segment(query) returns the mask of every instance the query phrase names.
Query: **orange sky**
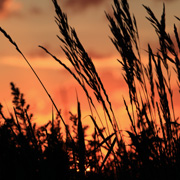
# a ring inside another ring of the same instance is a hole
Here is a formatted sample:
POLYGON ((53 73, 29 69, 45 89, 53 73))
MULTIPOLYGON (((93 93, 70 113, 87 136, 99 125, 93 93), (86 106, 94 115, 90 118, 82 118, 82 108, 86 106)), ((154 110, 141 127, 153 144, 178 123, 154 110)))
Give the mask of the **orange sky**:
MULTIPOLYGON (((56 36, 59 32, 57 26, 54 21, 55 12, 51 0, 33 0, 29 1, 21 0, 0 0, 0 26, 6 30, 11 35, 30 62, 54 99, 57 105, 63 111, 66 120, 65 112, 70 111, 76 114, 76 94, 75 89, 77 89, 80 102, 82 103, 83 117, 89 114, 86 99, 82 91, 72 77, 61 67, 41 50, 37 45, 42 45, 49 49, 54 54, 66 62, 66 59, 59 47, 60 43, 56 36)), ((92 58, 106 88, 118 117, 126 117, 125 109, 123 105, 122 95, 127 97, 127 89, 121 74, 121 66, 116 59, 120 58, 109 38, 111 35, 105 15, 104 10, 112 14, 111 6, 112 0, 71 0, 59 1, 63 11, 67 13, 70 25, 75 28, 80 40, 89 54, 92 58)), ((5 109, 12 109, 9 83, 12 81, 18 86, 25 95, 27 102, 31 104, 31 111, 35 115, 34 119, 39 123, 46 122, 51 119, 51 103, 36 78, 22 58, 8 41, 0 34, 1 45, 0 48, 0 80, 1 84, 0 97, 0 101, 5 107, 5 109)), ((154 30, 144 16, 147 15, 142 5, 143 4, 152 8, 156 15, 160 18, 163 1, 159 0, 129 0, 130 7, 136 18, 140 36, 141 52, 145 57, 144 49, 147 49, 147 41, 154 47, 156 47, 157 41, 154 30)), ((179 6, 180 8, 180 1, 176 0, 165 0, 166 6, 167 29, 171 34, 173 30, 173 24, 178 22, 173 15, 180 17, 179 6)), ((123 122, 123 129, 127 128, 127 123, 123 122)))

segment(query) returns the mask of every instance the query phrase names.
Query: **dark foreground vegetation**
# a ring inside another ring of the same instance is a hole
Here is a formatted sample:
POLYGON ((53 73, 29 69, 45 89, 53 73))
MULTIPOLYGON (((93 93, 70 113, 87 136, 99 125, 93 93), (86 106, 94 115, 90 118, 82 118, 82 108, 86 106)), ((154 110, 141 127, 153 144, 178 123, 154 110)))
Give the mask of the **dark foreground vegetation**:
MULTIPOLYGON (((80 85, 86 94, 91 112, 89 118, 94 122, 94 132, 90 141, 85 141, 85 128, 81 119, 81 109, 79 101, 77 97, 77 115, 71 114, 72 130, 66 125, 64 120, 54 102, 38 76, 16 44, 6 32, 1 27, 0 30, 16 48, 26 61, 40 82, 52 102, 54 107, 57 111, 57 117, 52 111, 52 120, 43 126, 37 127, 32 121, 32 115, 29 111, 29 107, 26 103, 23 95, 15 85, 11 83, 14 111, 8 116, 3 113, 3 106, 0 104, 0 179, 49 179, 95 179, 130 179, 134 180, 155 179, 180 179, 180 125, 178 120, 179 116, 175 110, 173 100, 180 97, 174 97, 171 85, 171 73, 176 74, 177 87, 180 93, 180 62, 179 58, 180 42, 176 26, 174 24, 174 33, 173 38, 166 32, 165 13, 165 5, 159 22, 149 7, 144 6, 148 14, 147 18, 153 26, 159 39, 159 46, 157 52, 154 52, 149 44, 147 47, 147 53, 150 61, 146 64, 141 57, 139 46, 139 37, 135 17, 130 14, 128 2, 125 0, 114 0, 113 11, 113 17, 106 13, 112 35, 111 39, 121 57, 119 61, 122 67, 122 73, 129 90, 129 96, 123 99, 131 125, 128 131, 124 132, 119 128, 118 123, 122 119, 116 119, 110 99, 91 59, 83 47, 74 29, 68 24, 67 17, 62 11, 56 0, 52 0, 57 16, 55 20, 59 28, 61 36, 58 37, 62 45, 61 47, 74 69, 72 70, 59 59, 50 53, 48 50, 41 46, 40 47, 69 72, 80 85), (103 106, 105 117, 99 117, 94 101, 94 99, 87 89, 91 89, 96 99, 103 106), (66 128, 66 134, 62 135, 60 124, 66 128), (128 135, 130 142, 126 143, 124 135, 128 135)), ((174 17, 179 21, 179 17, 174 17)))

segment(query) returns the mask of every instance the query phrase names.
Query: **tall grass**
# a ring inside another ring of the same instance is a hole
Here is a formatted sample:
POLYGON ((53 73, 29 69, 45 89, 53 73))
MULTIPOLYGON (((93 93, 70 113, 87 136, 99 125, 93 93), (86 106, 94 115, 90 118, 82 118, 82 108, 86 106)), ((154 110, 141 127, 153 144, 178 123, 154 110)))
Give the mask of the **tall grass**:
POLYGON ((121 64, 124 79, 128 86, 129 93, 129 97, 123 97, 123 101, 128 115, 131 126, 128 131, 122 132, 117 123, 123 119, 116 119, 112 104, 93 62, 84 48, 79 39, 74 28, 68 24, 67 16, 61 9, 56 0, 52 0, 57 16, 55 20, 59 29, 60 33, 59 39, 61 43, 61 47, 74 69, 74 71, 51 53, 44 47, 39 46, 69 72, 79 84, 86 94, 91 112, 89 116, 94 125, 94 132, 91 140, 86 141, 85 134, 87 127, 83 126, 80 103, 77 97, 77 115, 71 114, 72 127, 73 131, 65 124, 64 120, 47 90, 29 62, 9 35, 1 27, 0 30, 16 48, 30 67, 45 90, 57 112, 56 119, 52 109, 52 120, 43 126, 37 128, 35 123, 32 123, 32 114, 29 113, 29 105, 26 105, 24 96, 12 82, 11 87, 13 98, 14 111, 8 118, 3 112, 3 106, 0 105, 1 124, 0 127, 0 141, 1 145, 0 150, 0 175, 1 179, 13 178, 20 179, 30 179, 34 178, 45 179, 145 179, 179 179, 180 175, 179 171, 180 165, 180 145, 178 116, 175 111, 174 98, 179 98, 173 96, 171 71, 172 67, 175 72, 177 80, 177 86, 180 91, 180 62, 179 58, 180 42, 176 25, 174 25, 174 31, 175 43, 166 31, 165 10, 164 4, 161 19, 162 20, 158 21, 152 10, 148 7, 143 5, 146 10, 148 15, 147 20, 151 23, 157 34, 159 41, 159 49, 154 53, 149 43, 147 47, 147 53, 149 58, 147 65, 143 62, 139 45, 140 38, 135 17, 131 15, 129 5, 127 0, 114 0, 113 11, 113 16, 106 13, 112 35, 111 40, 118 52, 121 58, 118 62, 121 64), (103 107, 105 113, 105 117, 100 117, 94 103, 94 99, 88 91, 88 87, 92 90, 96 99, 103 107), (65 125, 66 132, 66 136, 64 139, 60 127, 61 122, 65 125), (128 134, 130 141, 129 146, 123 136, 128 134))

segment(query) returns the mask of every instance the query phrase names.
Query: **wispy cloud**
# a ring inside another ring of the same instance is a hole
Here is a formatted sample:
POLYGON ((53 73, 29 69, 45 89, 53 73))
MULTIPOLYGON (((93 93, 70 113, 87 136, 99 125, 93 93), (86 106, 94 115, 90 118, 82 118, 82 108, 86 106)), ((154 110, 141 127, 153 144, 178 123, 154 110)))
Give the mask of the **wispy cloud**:
POLYGON ((43 13, 43 10, 41 8, 37 7, 33 6, 35 7, 31 7, 30 9, 30 13, 33 15, 39 15, 43 13))
POLYGON ((108 52, 107 53, 105 52, 101 53, 103 52, 99 52, 95 50, 88 50, 88 55, 93 59, 103 60, 109 58, 107 57, 112 57, 112 53, 108 52))
POLYGON ((168 2, 169 3, 177 1, 178 0, 154 0, 154 2, 168 2))

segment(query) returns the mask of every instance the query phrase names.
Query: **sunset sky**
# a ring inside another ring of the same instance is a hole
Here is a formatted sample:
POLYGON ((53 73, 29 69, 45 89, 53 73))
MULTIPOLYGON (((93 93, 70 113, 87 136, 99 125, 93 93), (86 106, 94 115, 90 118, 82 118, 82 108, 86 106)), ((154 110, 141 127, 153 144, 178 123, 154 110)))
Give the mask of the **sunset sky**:
MULTIPOLYGON (((18 45, 21 50, 27 58, 38 74, 52 96, 60 110, 61 108, 66 120, 69 115, 65 112, 72 111, 75 115, 77 106, 76 101, 76 89, 78 90, 78 94, 82 107, 84 121, 86 120, 85 116, 89 115, 89 111, 85 97, 81 89, 73 78, 65 70, 43 51, 37 45, 41 45, 45 47, 52 53, 65 62, 68 62, 60 48, 61 43, 55 35, 59 35, 58 28, 54 20, 55 14, 53 4, 50 0, 0 0, 0 26, 7 31, 18 45)), ((125 83, 122 77, 121 65, 116 61, 120 58, 109 38, 111 34, 104 11, 112 14, 112 7, 111 9, 112 0, 58 0, 63 11, 67 14, 70 25, 75 28, 79 38, 92 59, 109 95, 115 110, 117 117, 127 117, 123 103, 122 96, 127 97, 128 93, 125 83)), ((14 48, 2 34, 0 34, 0 81, 1 85, 0 92, 0 101, 4 106, 4 110, 8 111, 12 109, 10 90, 10 81, 14 82, 25 95, 26 100, 31 106, 31 110, 34 114, 34 120, 41 124, 51 119, 52 104, 37 80, 23 59, 14 48)), ((167 31, 171 34, 173 33, 173 24, 176 23, 179 28, 178 22, 174 15, 180 17, 180 1, 176 0, 129 0, 130 8, 136 17, 140 38, 141 53, 145 60, 147 43, 150 43, 154 49, 158 48, 157 44, 158 42, 153 28, 145 17, 147 14, 142 4, 150 7, 159 19, 163 8, 163 2, 165 2, 166 8, 167 31)), ((179 108, 178 100, 176 100, 177 108, 179 108)), ((122 121, 121 124, 127 124, 122 121)))

